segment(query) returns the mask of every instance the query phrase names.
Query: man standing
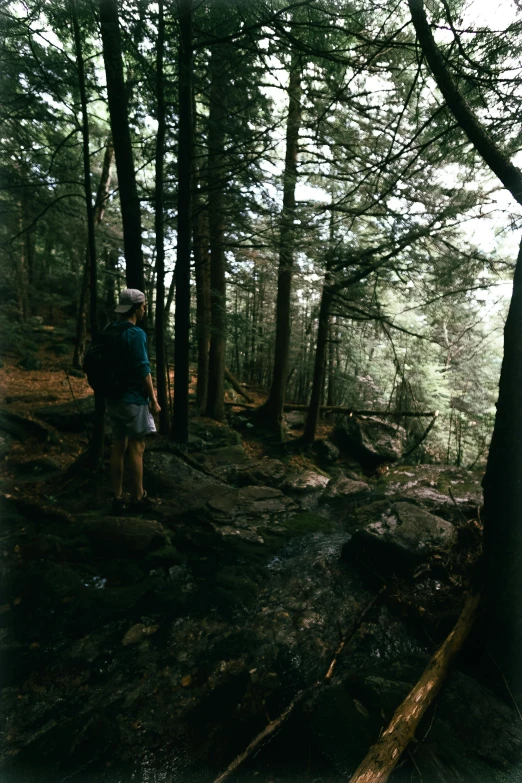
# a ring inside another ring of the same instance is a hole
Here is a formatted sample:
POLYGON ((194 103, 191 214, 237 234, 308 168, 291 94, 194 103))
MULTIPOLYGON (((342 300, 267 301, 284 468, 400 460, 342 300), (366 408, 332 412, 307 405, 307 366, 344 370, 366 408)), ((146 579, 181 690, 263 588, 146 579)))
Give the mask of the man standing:
POLYGON ((137 289, 124 289, 119 295, 119 304, 115 310, 119 317, 119 335, 116 349, 119 355, 115 358, 121 367, 122 390, 117 396, 107 398, 107 408, 112 427, 114 441, 110 461, 113 496, 112 509, 114 514, 120 514, 126 509, 123 492, 124 457, 128 450, 129 475, 131 494, 130 511, 140 512, 150 507, 151 501, 143 487, 143 458, 146 436, 156 432, 153 416, 161 411, 153 386, 145 332, 136 324, 144 318, 147 303, 145 295, 137 289))

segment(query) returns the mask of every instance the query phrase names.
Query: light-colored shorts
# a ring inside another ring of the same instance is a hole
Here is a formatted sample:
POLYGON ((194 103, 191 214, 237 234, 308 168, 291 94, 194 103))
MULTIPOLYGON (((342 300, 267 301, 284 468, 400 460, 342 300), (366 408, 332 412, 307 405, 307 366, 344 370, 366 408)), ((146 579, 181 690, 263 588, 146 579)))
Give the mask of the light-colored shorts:
POLYGON ((138 440, 156 432, 155 422, 147 404, 142 405, 128 404, 118 401, 114 402, 108 401, 107 406, 108 413, 111 423, 113 436, 114 440, 124 440, 127 438, 133 440, 138 440))

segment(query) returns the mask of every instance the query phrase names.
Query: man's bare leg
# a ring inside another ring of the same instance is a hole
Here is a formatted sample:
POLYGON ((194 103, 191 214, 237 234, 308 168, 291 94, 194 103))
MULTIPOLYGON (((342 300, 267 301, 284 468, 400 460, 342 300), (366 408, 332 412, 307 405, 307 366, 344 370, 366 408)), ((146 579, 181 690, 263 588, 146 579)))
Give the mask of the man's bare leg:
POLYGON ((133 499, 138 501, 141 500, 144 494, 143 485, 143 456, 145 448, 145 438, 139 440, 133 439, 128 441, 129 478, 130 476, 131 494, 133 499))
POLYGON ((113 494, 114 498, 120 498, 123 493, 124 458, 128 443, 127 438, 123 440, 115 440, 112 448, 110 461, 111 479, 113 494))

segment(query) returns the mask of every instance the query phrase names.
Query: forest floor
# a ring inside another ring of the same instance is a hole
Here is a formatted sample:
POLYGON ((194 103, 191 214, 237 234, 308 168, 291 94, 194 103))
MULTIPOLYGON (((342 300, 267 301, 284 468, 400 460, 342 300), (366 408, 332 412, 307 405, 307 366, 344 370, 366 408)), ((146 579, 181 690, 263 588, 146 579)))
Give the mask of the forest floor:
MULTIPOLYGON (((229 425, 191 418, 189 448, 183 452, 159 437, 150 441, 145 464, 146 485, 161 501, 150 514, 111 517, 108 470, 96 475, 70 470, 87 446, 90 390, 84 378, 69 373, 70 343, 64 350, 64 331, 41 327, 42 338, 32 356, 39 369, 22 369, 19 355, 4 356, 0 374, 1 485, 3 514, 0 554, 1 589, 0 610, 1 693, 4 717, 0 762, 4 783, 95 783, 210 783, 267 725, 295 704, 270 743, 262 743, 230 779, 245 781, 346 781, 458 618, 467 591, 473 588, 480 551, 480 474, 444 466, 389 466, 369 477, 349 457, 342 453, 329 462, 291 448, 300 431, 296 416, 285 448, 271 442, 249 422, 241 408, 230 412, 229 425), (380 537, 375 550, 360 549, 360 531, 392 525, 411 531, 407 546, 380 537), (335 660, 335 677, 323 681, 335 660)), ((476 650, 484 641, 475 634, 391 781, 519 781, 522 732, 512 701, 476 650)), ((334 424, 323 422, 319 438, 326 439, 334 424)), ((257 404, 264 395, 249 388, 257 404)))

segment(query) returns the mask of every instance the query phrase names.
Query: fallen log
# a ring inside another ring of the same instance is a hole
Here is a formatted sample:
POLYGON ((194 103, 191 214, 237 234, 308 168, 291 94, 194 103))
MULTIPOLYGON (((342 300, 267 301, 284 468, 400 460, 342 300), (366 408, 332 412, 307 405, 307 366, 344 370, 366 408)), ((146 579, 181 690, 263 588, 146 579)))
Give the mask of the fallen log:
POLYGON ((418 724, 437 694, 447 675, 452 661, 461 648, 471 629, 477 616, 480 599, 479 595, 469 594, 458 621, 439 649, 434 654, 420 679, 395 712, 390 724, 378 740, 371 748, 351 778, 349 783, 385 783, 398 762, 402 754, 414 736, 418 724))
POLYGON ((239 394, 250 403, 253 403, 253 399, 246 393, 239 382, 225 366, 225 379, 231 384, 235 391, 239 394))
MULTIPOLYGON (((321 406, 320 413, 337 413, 349 416, 365 416, 388 417, 399 417, 403 416, 420 418, 425 417, 435 417, 439 414, 434 411, 428 412, 394 411, 357 410, 346 407, 338 406, 321 406)), ((285 403, 284 410, 293 411, 308 411, 309 406, 288 403, 285 403)))
MULTIPOLYGON (((438 411, 424 412, 420 412, 402 411, 398 412, 384 411, 360 410, 337 406, 323 406, 319 409, 321 413, 338 413, 350 416, 374 416, 382 418, 385 417, 398 417, 431 418, 436 420, 439 414, 438 411)), ((285 403, 284 408, 285 411, 300 411, 307 412, 309 406, 289 403, 285 403)), ((257 406, 255 407, 242 403, 237 402, 225 401, 225 406, 237 407, 241 407, 245 409, 255 410, 257 406)), ((428 434, 427 431, 422 439, 428 434)))

